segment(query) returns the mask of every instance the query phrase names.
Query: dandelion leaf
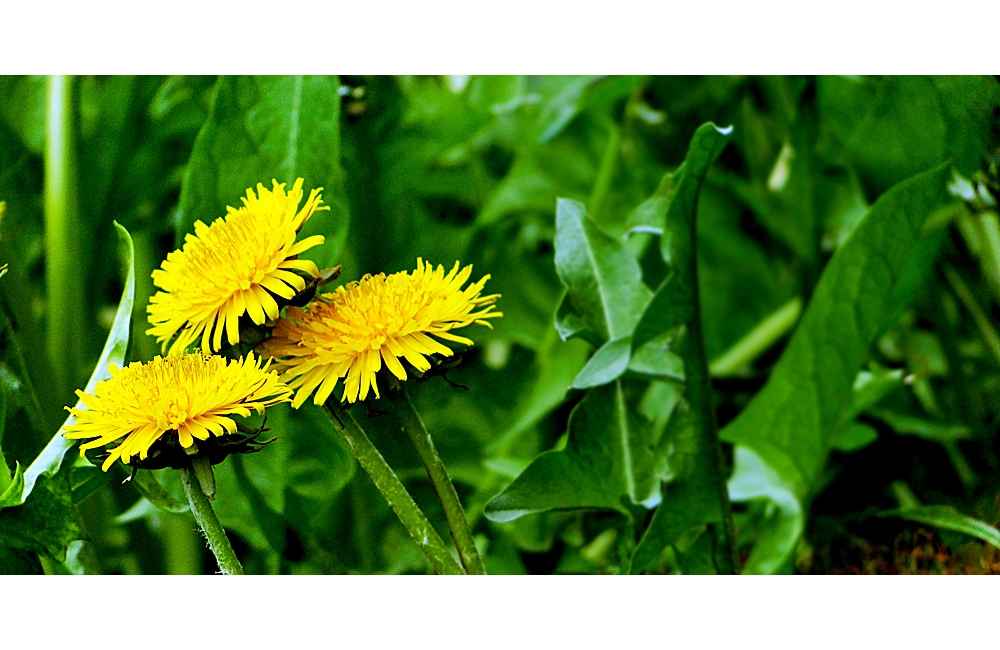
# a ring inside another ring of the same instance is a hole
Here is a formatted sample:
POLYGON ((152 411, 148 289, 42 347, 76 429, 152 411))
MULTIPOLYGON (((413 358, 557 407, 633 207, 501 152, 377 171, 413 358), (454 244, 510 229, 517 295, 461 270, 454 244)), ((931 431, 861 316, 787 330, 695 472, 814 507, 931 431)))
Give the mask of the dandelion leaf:
POLYGON ((65 477, 42 475, 36 480, 35 487, 22 505, 0 509, 0 545, 48 556, 59 562, 65 561, 67 546, 71 541, 82 538, 82 533, 76 523, 70 486, 65 477))
MULTIPOLYGON (((115 227, 118 233, 123 250, 125 278, 125 285, 113 323, 101 355, 84 391, 92 394, 96 384, 111 377, 108 367, 112 362, 122 368, 127 351, 135 288, 134 261, 134 250, 132 240, 127 230, 115 221, 115 227)), ((57 473, 62 465, 65 453, 75 445, 74 441, 64 438, 61 429, 55 433, 50 441, 25 472, 24 500, 26 500, 39 476, 44 474, 53 475, 57 473)), ((86 461, 80 457, 72 462, 76 465, 87 465, 86 461)), ((75 421, 75 416, 70 415, 64 424, 69 424, 75 421)), ((80 409, 86 408, 78 401, 75 408, 80 409)))
POLYGON ((304 193, 322 186, 324 204, 331 207, 330 212, 319 212, 306 223, 299 235, 300 240, 315 234, 324 234, 326 242, 304 254, 321 268, 336 266, 347 230, 348 210, 340 159, 340 105, 339 82, 336 77, 291 75, 287 76, 223 76, 218 79, 212 95, 208 118, 198 135, 182 183, 179 220, 174 241, 178 248, 183 245, 185 235, 194 231, 193 222, 200 220, 207 224, 226 215, 226 206, 239 207, 247 189, 259 183, 270 189, 272 178, 290 188, 298 177, 304 178, 304 193))
POLYGON ((630 513, 629 503, 637 504, 650 498, 656 488, 652 473, 653 429, 625 402, 625 394, 620 380, 593 389, 577 406, 570 416, 566 449, 544 452, 503 491, 487 503, 484 510, 489 519, 500 522, 510 521, 524 515, 551 510, 578 509, 610 509, 630 513))
MULTIPOLYGON (((765 386, 741 414, 720 433, 724 440, 747 447, 780 479, 785 491, 795 496, 801 518, 804 506, 819 481, 844 413, 853 407, 855 377, 869 353, 869 347, 879 332, 890 325, 904 299, 898 289, 924 237, 924 221, 951 200, 946 187, 952 175, 950 165, 944 164, 903 182, 881 196, 827 265, 797 330, 765 386)), ((790 553, 796 543, 802 526, 800 522, 792 527, 781 523, 786 534, 772 544, 783 548, 779 555, 790 553)))

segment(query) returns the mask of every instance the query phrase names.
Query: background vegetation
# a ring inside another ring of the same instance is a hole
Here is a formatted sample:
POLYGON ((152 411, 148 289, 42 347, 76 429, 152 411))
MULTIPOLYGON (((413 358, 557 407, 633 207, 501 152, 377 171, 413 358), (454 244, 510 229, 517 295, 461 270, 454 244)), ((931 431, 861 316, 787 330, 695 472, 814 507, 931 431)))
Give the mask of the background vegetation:
MULTIPOLYGON (((159 350, 145 332, 151 273, 197 220, 215 220, 256 182, 307 180, 333 209, 310 220, 305 234, 323 233, 327 244, 308 255, 322 267, 343 264, 342 281, 413 268, 417 257, 450 267, 457 260, 474 265, 474 279, 487 272, 505 317, 473 334, 478 346, 447 376, 467 391, 433 377, 410 390, 460 493, 490 573, 712 572, 718 569, 719 494, 699 481, 714 471, 678 404, 693 403, 691 353, 677 331, 698 324, 711 378, 710 404, 718 422, 743 571, 752 572, 998 572, 1000 467, 996 405, 1000 396, 1000 219, 1000 83, 993 77, 510 77, 104 77, 0 79, 0 262, 10 266, 0 283, 0 448, 0 565, 6 573, 213 573, 216 565, 200 540, 173 471, 143 472, 123 486, 123 467, 102 475, 71 451, 39 473, 28 501, 18 504, 18 479, 49 443, 110 339, 123 332, 118 311, 133 257, 135 292, 127 360, 150 360, 159 350), (671 312, 659 322, 643 311, 653 296, 692 298, 697 293, 700 317, 671 312), (590 252, 607 274, 588 275, 571 261, 590 252), (696 247, 697 277, 679 269, 696 247), (602 308, 595 295, 619 301, 602 308)), ((217 467, 219 512, 248 573, 424 573, 427 562, 320 413, 281 407, 268 420, 279 440, 259 454, 233 457, 217 467)), ((441 531, 443 518, 416 453, 399 443, 398 422, 391 414, 365 422, 370 436, 441 531)))

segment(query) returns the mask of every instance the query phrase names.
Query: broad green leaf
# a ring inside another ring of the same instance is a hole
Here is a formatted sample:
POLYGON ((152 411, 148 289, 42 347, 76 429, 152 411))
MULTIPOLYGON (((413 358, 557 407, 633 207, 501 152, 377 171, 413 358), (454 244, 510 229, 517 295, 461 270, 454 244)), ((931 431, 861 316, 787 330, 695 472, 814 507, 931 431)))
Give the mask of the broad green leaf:
POLYGON ((578 113, 581 98, 588 87, 599 79, 598 76, 582 76, 541 78, 540 81, 548 81, 550 85, 543 96, 548 95, 538 118, 538 131, 537 140, 541 143, 547 142, 554 138, 578 113))
MULTIPOLYGON (((0 509, 21 505, 23 502, 23 495, 25 479, 23 469, 17 462, 14 475, 12 478, 8 476, 6 480, 6 485, 0 492, 0 509)), ((0 475, 4 475, 8 472, 2 452, 0 450, 0 463, 4 464, 0 468, 0 475)))
POLYGON ((159 514, 163 510, 144 497, 140 497, 129 509, 114 518, 117 524, 125 524, 159 514))
POLYGON ((551 222, 551 208, 548 215, 536 217, 531 223, 513 222, 496 230, 510 235, 493 234, 476 238, 483 246, 459 255, 453 240, 441 241, 441 247, 450 249, 442 259, 460 259, 465 263, 473 263, 473 280, 489 271, 491 277, 486 286, 489 293, 497 293, 504 297, 501 301, 504 310, 503 327, 494 331, 484 331, 474 337, 477 343, 483 345, 490 339, 507 339, 513 343, 534 350, 538 350, 549 337, 555 312, 563 290, 554 268, 551 255, 538 255, 538 246, 551 247, 551 232, 543 232, 537 223, 551 222), (517 298, 508 301, 508 296, 517 298))
POLYGON ((352 455, 339 436, 330 435, 328 418, 317 408, 280 410, 275 413, 273 428, 274 434, 283 436, 282 440, 288 442, 287 481, 287 490, 306 500, 314 512, 321 510, 343 489, 352 478, 357 467, 352 455), (328 432, 321 436, 320 430, 328 432))
POLYGON ((769 467, 757 454, 744 446, 736 446, 734 453, 734 472, 728 484, 731 500, 741 502, 762 499, 769 501, 772 506, 760 526, 754 547, 743 569, 743 574, 771 574, 789 570, 797 544, 805 525, 804 511, 797 496, 790 488, 786 480, 769 467))
POLYGON ((885 369, 873 365, 872 369, 860 371, 854 381, 852 399, 842 414, 842 423, 852 420, 874 406, 892 392, 904 385, 904 372, 900 369, 885 369))
MULTIPOLYGON (((84 391, 92 394, 96 384, 111 378, 108 368, 112 362, 122 368, 128 344, 130 323, 133 306, 135 281, 134 268, 134 254, 132 240, 127 230, 115 221, 115 226, 122 245, 124 256, 125 285, 113 323, 101 355, 84 391)), ((68 450, 76 443, 64 437, 60 428, 25 473, 24 499, 26 501, 38 477, 44 474, 53 475, 57 473, 68 450)), ((64 426, 75 423, 75 416, 70 415, 65 421, 64 426)), ((80 457, 76 462, 84 465, 89 464, 80 457)), ((75 408, 84 409, 84 405, 78 401, 75 408)))
POLYGON ((997 110, 1000 106, 1000 82, 993 75, 934 75, 929 78, 941 103, 942 112, 947 134, 946 139, 947 155, 952 158, 958 171, 964 175, 971 176, 982 168, 983 152, 995 149, 998 135, 995 130, 997 110))
POLYGON ((668 337, 651 340, 633 353, 628 364, 626 377, 633 376, 645 379, 653 379, 680 384, 684 382, 684 360, 669 348, 674 341, 668 337))
POLYGON ((161 510, 173 513, 182 513, 190 510, 190 505, 174 498, 170 492, 164 488, 157 479, 156 474, 145 470, 139 470, 131 481, 145 501, 155 506, 161 510))
POLYGON ((0 546, 22 549, 49 556, 61 562, 65 559, 68 544, 75 539, 80 539, 82 534, 76 523, 70 489, 65 477, 44 475, 36 478, 35 487, 21 505, 0 510, 0 546))
POLYGON ((219 495, 214 504, 223 524, 244 536, 256 547, 282 552, 287 542, 286 526, 291 526, 304 535, 312 530, 314 519, 335 501, 356 470, 353 458, 338 437, 334 438, 326 418, 318 408, 291 409, 286 403, 269 408, 267 414, 268 435, 277 438, 258 452, 231 457, 215 468, 219 495), (296 516, 290 516, 289 509, 294 504, 296 516))
POLYGON ((878 437, 876 430, 872 427, 868 425, 856 422, 850 422, 836 428, 830 442, 831 449, 843 452, 852 452, 863 448, 875 441, 878 437))
POLYGON ((850 155, 851 161, 877 193, 916 173, 951 157, 960 171, 967 176, 980 169, 982 152, 988 150, 994 109, 1000 105, 1000 84, 991 77, 888 76, 883 78, 820 77, 817 81, 817 108, 821 123, 833 133, 850 155))
POLYGON ((702 528, 693 541, 683 549, 675 546, 675 555, 680 572, 685 575, 717 575, 718 573, 714 563, 713 556, 715 552, 715 541, 710 531, 702 528))
POLYGON ((617 233, 624 223, 628 208, 647 198, 650 185, 659 179, 664 166, 647 150, 641 150, 639 158, 618 154, 626 146, 615 133, 621 134, 617 111, 600 100, 576 116, 565 130, 552 140, 541 145, 531 138, 527 105, 511 116, 501 115, 492 131, 496 137, 494 152, 507 146, 512 148, 513 159, 495 189, 484 194, 482 208, 476 218, 476 226, 480 228, 502 221, 524 218, 529 215, 549 215, 554 202, 561 197, 584 201, 598 200, 599 219, 606 231, 617 233), (598 185, 608 190, 594 193, 598 185))
POLYGON ((83 459, 78 459, 69 470, 68 479, 71 487, 73 503, 78 504, 85 500, 102 487, 110 482, 112 477, 108 472, 104 472, 97 465, 83 464, 83 459))
POLYGON ((652 196, 635 208, 629 215, 626 222, 627 234, 643 232, 662 235, 668 209, 677 187, 674 173, 668 173, 663 176, 657 189, 652 196))
POLYGON ((665 261, 677 272, 682 274, 681 283, 694 288, 693 278, 686 277, 693 265, 688 262, 695 254, 695 226, 699 193, 709 167, 719 156, 732 135, 732 127, 720 128, 710 122, 698 128, 692 138, 685 161, 673 176, 676 186, 667 211, 664 234, 661 238, 661 252, 665 261))
POLYGON ((556 220, 555 259, 557 272, 568 292, 563 304, 586 325, 602 342, 630 335, 650 296, 650 291, 642 282, 641 271, 637 262, 621 243, 604 234, 587 215, 583 204, 561 198, 557 204, 556 220))
POLYGON ((567 293, 564 293, 558 304, 554 320, 555 329, 563 341, 569 341, 577 338, 588 342, 596 347, 600 347, 604 343, 596 333, 591 330, 583 317, 576 313, 567 293))
POLYGON ((1000 549, 1000 530, 982 521, 955 511, 947 506, 939 505, 922 505, 905 508, 901 508, 880 513, 878 517, 896 517, 966 534, 982 540, 1000 549))
MULTIPOLYGON (((701 126, 692 138, 687 157, 672 178, 676 184, 666 213, 660 244, 661 255, 672 271, 649 302, 633 335, 633 348, 640 348, 680 325, 692 327, 677 342, 676 353, 682 361, 686 386, 684 395, 672 413, 663 440, 669 441, 672 447, 666 459, 670 475, 661 488, 661 499, 649 525, 628 563, 628 573, 638 573, 686 531, 701 525, 711 525, 709 532, 717 554, 727 552, 719 542, 727 533, 723 530, 725 485, 719 464, 719 451, 704 348, 697 306, 698 296, 695 249, 698 196, 708 168, 728 142, 732 129, 721 129, 710 123, 701 126)), ((732 559, 714 557, 716 567, 732 566, 732 559)))
POLYGON ((577 389, 585 389, 609 383, 617 379, 625 372, 629 365, 631 353, 631 335, 610 340, 597 350, 573 381, 572 388, 577 389))
POLYGON ((25 549, 14 548, 0 543, 0 575, 44 575, 44 571, 37 554, 25 549))
POLYGON ((635 329, 632 349, 638 349, 652 339, 692 319, 698 291, 695 282, 695 226, 699 193, 708 169, 726 145, 732 133, 732 128, 721 129, 710 123, 701 126, 692 138, 686 159, 677 171, 662 180, 658 193, 670 192, 670 202, 664 214, 663 231, 660 242, 663 259, 672 270, 649 301, 635 329))
POLYGON ((553 201, 558 201, 559 197, 568 197, 582 199, 588 196, 597 173, 599 154, 594 151, 590 143, 581 138, 562 137, 541 147, 531 148, 520 153, 499 185, 487 198, 477 217, 477 226, 484 227, 520 213, 550 214, 553 201))
POLYGON ((800 264, 791 264, 773 250, 774 242, 764 242, 762 237, 743 231, 747 216, 746 208, 708 179, 720 176, 722 165, 717 163, 712 168, 720 168, 720 174, 710 174, 698 199, 697 254, 698 296, 706 353, 710 360, 720 356, 791 300, 802 294, 802 283, 808 281, 800 264))
POLYGON ((642 347, 655 338, 660 336, 682 324, 689 322, 694 316, 694 295, 687 289, 681 287, 682 280, 677 273, 671 273, 657 289, 648 303, 635 329, 635 333, 630 339, 634 348, 642 347))
POLYGON ((859 372, 854 382, 851 402, 841 413, 839 425, 835 428, 830 441, 830 448, 843 452, 852 452, 867 446, 876 440, 878 435, 874 427, 854 421, 858 416, 867 411, 883 398, 903 385, 903 371, 899 369, 891 370, 873 366, 872 370, 859 372))
POLYGON ((47 78, 42 75, 0 77, 0 110, 4 119, 16 132, 26 146, 35 153, 41 155, 45 145, 45 120, 47 105, 47 78))
MULTIPOLYGON (((720 475, 716 445, 703 431, 703 415, 693 410, 688 399, 682 399, 673 411, 662 439, 668 443, 666 459, 669 476, 663 476, 658 471, 657 478, 667 479, 662 486, 659 501, 649 525, 627 564, 627 573, 639 573, 667 547, 675 542, 680 535, 697 526, 723 521, 722 492, 723 479, 720 475)), ((655 500, 650 500, 649 505, 655 505, 655 500)))
MULTIPOLYGON (((552 170, 546 169, 545 160, 536 160, 536 157, 543 157, 547 150, 542 150, 538 156, 523 156, 518 159, 495 191, 491 193, 477 217, 477 225, 488 226, 518 212, 529 210, 540 212, 551 209, 551 201, 560 191, 565 194, 564 184, 556 184, 550 176, 552 170)), ((592 175, 589 169, 587 174, 580 174, 588 177, 592 175)), ((562 147, 569 148, 567 144, 562 147)))
MULTIPOLYGON (((285 495, 272 489, 268 495, 279 501, 281 510, 278 510, 270 504, 260 488, 251 481, 247 468, 246 460, 240 454, 228 459, 241 493, 248 503, 254 522, 263 535, 271 549, 280 553, 284 551, 287 543, 286 522, 282 514, 285 506, 285 495)), ((269 486, 273 484, 268 475, 261 472, 254 472, 255 478, 259 477, 265 481, 265 485, 269 486)), ((224 510, 219 514, 225 525, 232 518, 228 510, 224 510)))
POLYGON ((791 342, 764 388, 734 422, 721 432, 723 439, 749 447, 771 467, 800 499, 804 499, 819 479, 829 451, 830 438, 844 410, 850 406, 855 375, 867 356, 871 342, 880 331, 892 323, 883 322, 883 311, 890 300, 921 235, 925 219, 950 200, 946 187, 951 175, 949 166, 943 165, 898 185, 882 196, 829 263, 791 342))
POLYGON ((623 388, 619 381, 592 389, 570 415, 568 441, 564 450, 544 452, 509 486, 486 504, 484 511, 488 518, 497 522, 507 522, 527 514, 559 509, 613 509, 628 513, 627 503, 638 504, 648 500, 656 491, 652 479, 653 441, 651 425, 641 420, 626 402, 623 388))
POLYGON ((530 462, 511 458, 489 458, 484 460, 482 464, 487 470, 507 479, 513 480, 527 468, 530 462))
POLYGON ((512 110, 527 101, 523 99, 525 81, 522 76, 514 75, 475 75, 469 78, 465 93, 470 102, 478 107, 489 110, 494 113, 499 114, 512 110))
POLYGON ((945 143, 947 131, 939 99, 935 95, 932 82, 926 76, 877 78, 867 77, 820 77, 817 81, 817 109, 821 124, 827 126, 849 152, 853 163, 877 191, 883 191, 894 184, 943 160, 947 156, 945 143))
POLYGON ((553 332, 536 354, 534 362, 537 369, 530 391, 519 406, 513 423, 505 430, 497 435, 495 440, 488 445, 487 452, 492 456, 504 457, 515 440, 524 432, 537 424, 544 417, 562 403, 573 380, 583 365, 588 352, 587 345, 581 341, 561 341, 553 332))
MULTIPOLYGON (((158 159, 145 159, 139 164, 133 159, 142 145, 143 132, 148 126, 146 112, 160 82, 156 76, 115 75, 103 77, 85 76, 79 81, 80 113, 86 118, 81 125, 82 145, 79 150, 80 185, 87 188, 87 200, 81 203, 81 217, 97 228, 103 226, 109 213, 115 214, 121 198, 136 190, 134 184, 143 171, 151 176, 146 183, 165 184, 160 176, 164 170, 157 165, 158 159)), ((136 224, 125 219, 130 215, 123 214, 124 225, 135 228, 136 224)))
POLYGON ((602 102, 608 104, 618 99, 627 97, 638 82, 640 78, 625 76, 599 77, 584 76, 576 77, 543 77, 538 80, 550 87, 555 84, 556 93, 546 88, 542 91, 547 97, 540 112, 537 125, 540 133, 537 137, 538 143, 547 143, 555 137, 572 121, 574 117, 587 108, 602 102))
POLYGON ((776 238, 793 251, 796 258, 809 267, 814 265, 819 243, 817 221, 817 213, 824 202, 819 181, 824 176, 816 173, 815 134, 814 119, 809 111, 803 111, 787 124, 779 125, 772 115, 759 110, 756 102, 745 96, 740 106, 741 143, 750 178, 744 179, 743 174, 727 179, 736 194, 753 210, 756 220, 776 238))
POLYGON ((183 180, 180 202, 180 216, 174 241, 179 248, 197 219, 207 224, 227 214, 226 206, 238 207, 247 190, 261 183, 269 190, 274 179, 290 188, 298 177, 304 178, 303 190, 306 196, 311 189, 322 187, 324 204, 332 206, 330 211, 316 213, 303 228, 300 239, 317 233, 326 235, 325 244, 304 253, 322 268, 336 265, 346 235, 348 214, 340 161, 340 106, 339 83, 336 77, 296 76, 224 76, 219 78, 213 95, 208 119, 199 133, 183 180))
MULTIPOLYGON (((682 382, 650 381, 638 406, 639 412, 651 422, 658 430, 662 430, 670 421, 676 407, 683 395, 685 386, 682 382)), ((665 448, 668 444, 672 446, 674 441, 660 437, 659 447, 665 448)), ((662 453, 657 449, 657 462, 663 460, 670 454, 662 453)), ((658 477, 668 477, 671 473, 669 469, 657 472, 658 477)))

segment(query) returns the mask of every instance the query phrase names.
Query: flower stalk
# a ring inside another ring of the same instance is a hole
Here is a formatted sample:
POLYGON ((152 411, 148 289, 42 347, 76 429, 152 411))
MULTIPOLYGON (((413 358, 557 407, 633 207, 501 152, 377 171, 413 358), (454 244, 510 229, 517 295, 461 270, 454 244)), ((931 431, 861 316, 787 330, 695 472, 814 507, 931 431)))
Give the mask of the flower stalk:
POLYGON ((225 575, 244 575, 243 568, 236 556, 234 551, 222 525, 211 504, 209 498, 202 489, 201 482, 196 475, 196 470, 193 466, 180 469, 182 483, 193 513, 198 524, 205 536, 209 548, 216 558, 221 572, 225 575))
POLYGON ((335 414, 327 404, 323 409, 351 448, 355 456, 423 552, 436 572, 443 575, 459 575, 465 572, 449 551, 443 540, 417 505, 398 478, 352 415, 347 410, 335 414))
POLYGON ((397 402, 403 405, 400 411, 404 428, 416 448, 440 500, 465 573, 473 575, 485 575, 486 571, 480 557, 470 528, 455 488, 424 424, 405 389, 402 387, 402 400, 397 402))
POLYGON ((76 157, 76 120, 75 81, 69 76, 53 76, 48 79, 47 100, 44 202, 45 206, 46 268, 46 284, 48 300, 48 344, 58 399, 67 400, 76 373, 82 364, 83 354, 81 335, 85 330, 83 316, 85 312, 82 270, 85 266, 79 242, 80 225, 76 157))
POLYGON ((216 487, 214 475, 211 464, 207 457, 203 455, 196 455, 192 457, 192 468, 202 492, 210 501, 214 501, 216 491, 216 487))

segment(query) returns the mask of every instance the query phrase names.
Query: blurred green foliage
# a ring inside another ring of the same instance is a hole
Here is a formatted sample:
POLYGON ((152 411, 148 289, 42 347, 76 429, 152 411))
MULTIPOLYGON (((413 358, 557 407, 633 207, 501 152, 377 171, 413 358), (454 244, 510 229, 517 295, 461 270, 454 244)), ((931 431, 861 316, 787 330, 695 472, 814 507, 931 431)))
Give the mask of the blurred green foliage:
MULTIPOLYGON (((343 264, 340 282, 413 268, 418 256, 435 264, 472 263, 505 317, 471 333, 477 344, 447 376, 467 391, 434 377, 409 390, 453 478, 490 573, 710 572, 718 569, 716 538, 701 532, 722 517, 720 493, 700 480, 717 465, 685 414, 713 412, 723 433, 722 460, 747 572, 806 571, 823 549, 850 535, 894 535, 912 520, 950 531, 954 544, 995 540, 1000 479, 997 406, 1000 399, 1000 218, 1000 84, 994 77, 82 77, 72 78, 80 257, 83 362, 61 369, 82 390, 109 339, 130 343, 123 361, 150 359, 160 351, 145 331, 152 272, 199 219, 209 224, 257 183, 306 181, 334 208, 310 219, 307 234, 325 234, 327 243, 305 255, 323 266, 343 264), (683 335, 696 297, 705 363, 738 349, 739 367, 714 378, 700 408, 689 408, 692 353, 683 335), (768 318, 797 298, 805 307, 800 324, 768 318), (115 221, 129 231, 135 254, 121 254, 115 221), (134 305, 121 300, 129 272, 134 270, 134 305), (120 305, 131 314, 131 328, 114 319, 120 305), (583 253, 594 259, 592 278, 578 263, 583 253), (696 250, 696 274, 680 271, 696 250)), ((120 465, 104 476, 71 450, 38 479, 22 504, 17 485, 54 436, 75 396, 51 379, 61 351, 47 349, 47 330, 59 305, 48 302, 45 268, 60 251, 46 250, 44 209, 48 82, 44 77, 1 77, 0 87, 0 264, 10 264, 0 283, 0 570, 9 573, 213 573, 174 471, 142 472, 126 485, 120 465)), ((259 453, 232 457, 217 467, 219 514, 248 573, 425 573, 429 565, 341 440, 316 409, 271 408, 266 424, 279 439, 259 453)), ((439 531, 447 530, 432 488, 392 409, 379 418, 354 413, 439 531)))

